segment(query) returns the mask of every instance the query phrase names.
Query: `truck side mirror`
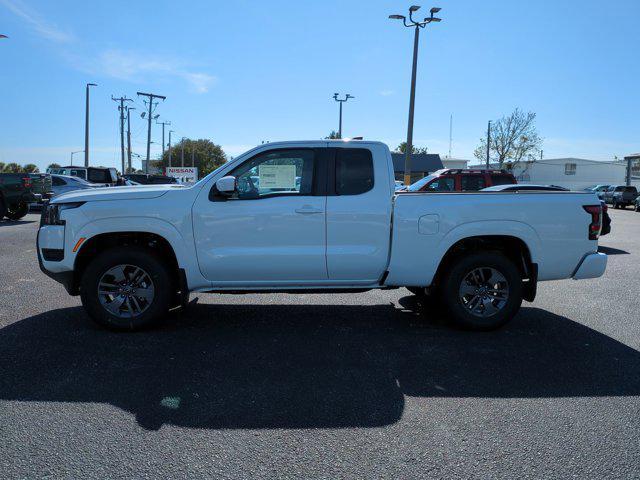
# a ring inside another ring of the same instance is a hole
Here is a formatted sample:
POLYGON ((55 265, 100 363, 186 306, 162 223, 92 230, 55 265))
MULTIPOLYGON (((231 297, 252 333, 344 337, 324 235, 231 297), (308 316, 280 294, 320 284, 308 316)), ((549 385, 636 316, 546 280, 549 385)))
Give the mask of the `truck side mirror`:
POLYGON ((215 185, 218 193, 224 196, 231 196, 237 189, 236 177, 232 176, 225 176, 216 181, 215 185))

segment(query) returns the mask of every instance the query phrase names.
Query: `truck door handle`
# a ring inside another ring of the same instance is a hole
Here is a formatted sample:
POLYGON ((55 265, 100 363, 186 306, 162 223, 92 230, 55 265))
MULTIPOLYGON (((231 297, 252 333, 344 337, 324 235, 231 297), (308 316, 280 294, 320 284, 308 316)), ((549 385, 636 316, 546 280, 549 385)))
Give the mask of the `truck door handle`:
POLYGON ((296 209, 295 212, 301 214, 316 214, 323 213, 325 212, 321 209, 314 208, 310 206, 303 206, 303 207, 296 209))

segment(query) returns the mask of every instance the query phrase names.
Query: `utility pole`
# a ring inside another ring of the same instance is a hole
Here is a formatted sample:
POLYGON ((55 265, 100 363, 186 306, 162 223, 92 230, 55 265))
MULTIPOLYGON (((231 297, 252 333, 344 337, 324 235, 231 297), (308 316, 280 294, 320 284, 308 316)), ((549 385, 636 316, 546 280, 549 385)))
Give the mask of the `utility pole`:
POLYGON ((171 167, 172 165, 172 151, 171 134, 175 132, 172 130, 171 129, 168 133, 169 138, 168 147, 168 167, 171 167))
POLYGON ((162 126, 162 156, 164 159, 165 147, 165 125, 171 126, 171 122, 158 122, 156 119, 156 124, 161 124, 162 126))
POLYGON ((147 144, 145 170, 144 174, 148 174, 148 167, 150 159, 151 130, 151 126, 153 107, 154 101, 153 103, 154 98, 158 98, 164 101, 167 98, 164 96, 148 93, 141 92, 137 92, 137 96, 143 96, 148 97, 148 104, 149 108, 148 115, 148 129, 147 144))
POLYGON ((181 142, 181 167, 184 167, 184 143, 185 137, 182 137, 181 142))
POLYGON ((113 101, 120 102, 118 108, 120 115, 120 126, 121 148, 121 171, 123 176, 126 173, 125 168, 125 156, 124 133, 124 124, 125 116, 124 118, 125 108, 124 103, 125 101, 129 102, 133 100, 126 97, 115 98, 112 94, 111 98, 113 101))
POLYGON ((89 87, 98 85, 94 83, 87 83, 86 88, 85 101, 86 99, 85 108, 85 131, 84 166, 87 167, 89 166, 89 87))
POLYGON ((344 99, 339 99, 339 93, 334 93, 333 98, 335 101, 339 103, 339 121, 338 138, 341 139, 342 137, 342 115, 343 103, 347 102, 350 99, 355 97, 347 93, 344 99))
POLYGON ((128 166, 127 173, 132 173, 132 163, 131 159, 132 155, 131 146, 131 139, 130 118, 130 114, 131 110, 135 110, 135 107, 128 107, 127 110, 127 152, 128 152, 127 156, 128 162, 127 161, 128 166))
POLYGON ((487 136, 486 161, 486 169, 490 169, 490 155, 491 135, 491 121, 489 121, 488 124, 487 132, 487 136))
POLYGON ((390 15, 389 19, 398 19, 402 20, 405 27, 414 27, 414 39, 413 56, 410 97, 408 121, 406 148, 405 156, 404 181, 407 186, 411 184, 411 158, 413 147, 413 134, 414 114, 417 64, 420 28, 425 28, 430 22, 439 22, 442 20, 433 16, 442 9, 436 7, 430 8, 430 16, 421 21, 415 21, 411 16, 421 7, 414 5, 409 8, 409 23, 404 15, 390 15))

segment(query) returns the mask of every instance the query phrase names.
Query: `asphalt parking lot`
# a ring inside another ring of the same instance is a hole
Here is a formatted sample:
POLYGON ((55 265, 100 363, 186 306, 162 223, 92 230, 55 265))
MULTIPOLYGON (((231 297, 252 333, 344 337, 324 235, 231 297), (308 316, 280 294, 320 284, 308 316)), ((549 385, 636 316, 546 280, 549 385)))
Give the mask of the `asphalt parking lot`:
POLYGON ((161 329, 135 334, 115 334, 96 327, 86 317, 78 300, 38 270, 35 248, 38 215, 29 215, 21 222, 0 222, 0 469, 2 478, 208 477, 223 478, 515 478, 638 478, 640 469, 640 214, 630 211, 611 210, 613 232, 601 239, 602 250, 610 254, 608 270, 602 279, 541 283, 537 301, 525 304, 517 318, 504 329, 487 334, 456 331, 404 289, 344 295, 201 295, 189 312, 171 317, 161 329))

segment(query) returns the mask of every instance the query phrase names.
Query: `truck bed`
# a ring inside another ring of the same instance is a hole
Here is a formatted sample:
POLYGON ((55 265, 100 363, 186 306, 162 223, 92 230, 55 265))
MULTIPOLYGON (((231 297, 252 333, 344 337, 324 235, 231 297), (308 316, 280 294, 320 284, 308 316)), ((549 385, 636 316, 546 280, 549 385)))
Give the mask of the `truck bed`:
POLYGON ((597 251, 597 241, 588 239, 588 228, 592 217, 583 209, 583 205, 600 205, 595 194, 578 192, 519 192, 405 193, 394 195, 394 205, 392 239, 389 273, 385 284, 392 285, 429 285, 435 274, 440 259, 458 240, 472 236, 508 236, 523 239, 530 253, 532 262, 539 265, 538 280, 551 280, 571 277, 573 273, 585 254, 597 251))

